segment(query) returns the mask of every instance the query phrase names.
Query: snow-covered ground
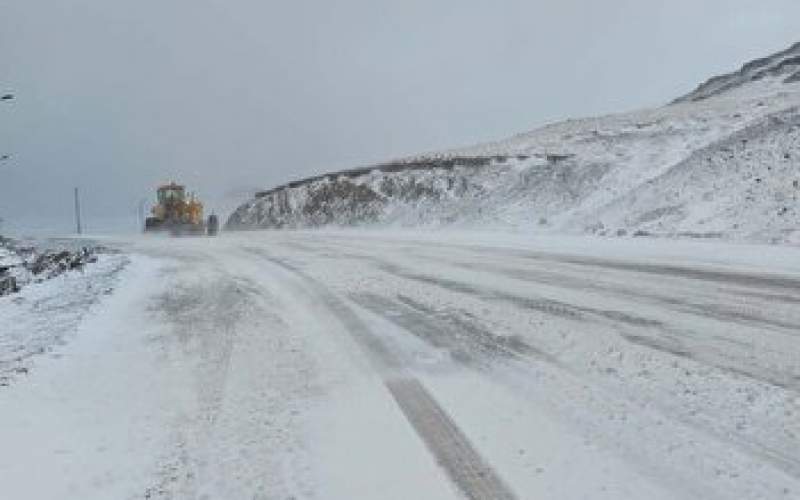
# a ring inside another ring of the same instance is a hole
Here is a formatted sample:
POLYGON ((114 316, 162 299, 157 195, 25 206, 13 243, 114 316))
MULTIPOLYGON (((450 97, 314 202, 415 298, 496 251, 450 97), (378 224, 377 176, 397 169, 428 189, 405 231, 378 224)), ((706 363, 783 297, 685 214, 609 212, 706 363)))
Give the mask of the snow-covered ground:
POLYGON ((27 374, 36 359, 44 356, 59 357, 59 348, 68 342, 83 319, 104 296, 112 292, 119 272, 128 261, 124 255, 109 253, 95 255, 94 251, 84 253, 79 242, 41 240, 14 243, 26 250, 18 253, 0 245, 0 267, 8 268, 0 277, 13 276, 19 292, 0 297, 0 388, 10 385, 21 376, 27 374), (68 269, 68 264, 76 259, 82 263, 73 269, 68 269), (73 249, 69 253, 61 254, 65 249, 73 249))
MULTIPOLYGON (((45 287, 67 286, 69 276, 115 290, 90 301, 79 318, 49 322, 53 347, 27 361, 26 371, 0 390, 0 488, 3 498, 239 498, 300 499, 406 498, 787 499, 800 495, 800 312, 800 257, 796 248, 712 242, 564 237, 473 231, 337 231, 225 234, 215 239, 119 238, 105 242, 123 250, 127 265, 108 274, 114 262, 101 259, 94 274, 64 275, 45 287)), ((24 305, 49 291, 31 284, 16 298, 0 298, 0 331, 14 328, 22 336, 38 313, 24 305)), ((3 342, 0 353, 7 360, 13 345, 3 342)))
POLYGON ((718 78, 672 105, 629 113, 564 121, 501 141, 406 160, 407 164, 425 168, 394 168, 403 162, 322 176, 276 188, 242 204, 227 222, 230 228, 305 227, 355 225, 481 228, 523 228, 528 231, 611 235, 644 232, 675 237, 714 238, 785 243, 800 243, 800 111, 800 44, 767 61, 747 65, 742 72, 718 78), (476 163, 475 158, 486 158, 485 164, 476 163))

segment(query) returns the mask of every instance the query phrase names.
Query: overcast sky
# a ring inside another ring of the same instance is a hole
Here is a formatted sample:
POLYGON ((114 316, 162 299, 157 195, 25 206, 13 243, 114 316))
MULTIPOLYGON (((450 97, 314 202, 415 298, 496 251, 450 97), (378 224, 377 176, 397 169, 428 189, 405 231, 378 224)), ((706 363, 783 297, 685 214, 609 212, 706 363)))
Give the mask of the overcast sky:
POLYGON ((174 178, 197 190, 211 208, 224 211, 256 190, 310 174, 408 155, 502 138, 554 120, 660 105, 688 91, 707 78, 800 41, 800 3, 796 0, 527 0, 521 1, 419 0, 292 0, 0 0, 0 92, 13 91, 17 100, 0 103, 0 154, 11 153, 11 161, 0 162, 0 216, 17 225, 39 225, 68 230, 72 186, 81 186, 88 227, 105 230, 115 218, 135 222, 136 205, 160 183, 174 178))

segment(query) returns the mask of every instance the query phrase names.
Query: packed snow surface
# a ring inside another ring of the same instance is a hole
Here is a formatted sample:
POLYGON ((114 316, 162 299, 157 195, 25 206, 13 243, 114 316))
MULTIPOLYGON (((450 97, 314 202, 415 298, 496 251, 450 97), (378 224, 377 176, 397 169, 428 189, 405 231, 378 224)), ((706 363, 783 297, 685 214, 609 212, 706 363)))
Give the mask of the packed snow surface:
POLYGON ((105 257, 84 274, 69 274, 0 299, 0 331, 15 330, 18 340, 0 343, 0 359, 8 360, 27 339, 58 338, 0 390, 0 474, 4 498, 49 499, 167 498, 295 499, 545 499, 788 499, 800 496, 800 342, 800 261, 796 247, 618 238, 535 236, 525 233, 462 231, 322 230, 225 234, 216 239, 136 237, 105 242, 125 252, 105 257), (61 316, 46 305, 74 301, 83 314, 61 316), (63 302, 48 302, 57 288, 63 302), (42 313, 54 319, 38 324, 42 313))
POLYGON ((266 191, 240 206, 228 220, 228 228, 290 228, 361 225, 476 228, 522 228, 535 232, 588 233, 607 235, 643 233, 683 237, 736 239, 787 243, 800 242, 800 82, 800 45, 744 67, 742 71, 713 80, 672 105, 630 113, 565 121, 498 142, 311 178, 266 191))

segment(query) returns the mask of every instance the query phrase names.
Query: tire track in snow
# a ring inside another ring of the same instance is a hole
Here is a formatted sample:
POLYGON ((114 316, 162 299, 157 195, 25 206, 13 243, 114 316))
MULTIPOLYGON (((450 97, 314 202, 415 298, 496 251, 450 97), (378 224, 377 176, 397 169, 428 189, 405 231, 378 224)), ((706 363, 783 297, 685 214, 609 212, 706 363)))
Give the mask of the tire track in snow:
MULTIPOLYGON (((377 264, 380 270, 397 277, 489 301, 508 303, 520 308, 532 310, 564 319, 582 322, 599 322, 619 328, 636 329, 643 334, 620 334, 620 338, 645 348, 688 359, 759 382, 796 392, 800 389, 798 376, 793 372, 780 372, 769 367, 751 366, 748 358, 733 359, 722 356, 713 350, 703 350, 696 347, 697 343, 686 345, 696 335, 692 330, 672 327, 661 321, 613 309, 604 309, 537 296, 509 293, 499 288, 480 288, 466 280, 443 278, 410 270, 385 262, 377 264), (659 337, 652 336, 653 331, 661 332, 659 337)), ((524 272, 509 278, 518 279, 524 272)), ((791 335, 785 330, 776 332, 791 335)), ((478 269, 480 264, 472 267, 478 269)))
POLYGON ((693 267, 689 265, 671 264, 663 264, 644 262, 629 262, 607 258, 573 255, 565 255, 553 253, 521 250, 510 250, 487 247, 474 246, 465 248, 479 255, 503 253, 512 257, 524 258, 536 261, 554 262, 586 267, 592 267, 672 278, 682 278, 728 285, 735 285, 753 289, 782 290, 795 295, 800 288, 800 278, 793 276, 786 276, 754 271, 745 272, 733 270, 693 267))
POLYGON ((409 421, 435 458, 451 479, 468 498, 474 500, 490 499, 495 500, 513 500, 515 496, 472 446, 467 438, 419 381, 414 378, 388 379, 385 384, 409 421))
POLYGON ((343 324, 355 339, 365 350, 370 360, 379 372, 384 374, 384 384, 406 418, 449 478, 465 497, 471 500, 513 500, 517 497, 492 468, 481 456, 466 436, 418 379, 405 372, 400 363, 384 344, 358 317, 350 307, 321 284, 290 263, 256 248, 248 248, 247 251, 276 265, 298 277, 312 286, 313 292, 343 324))
MULTIPOLYGON (((789 391, 796 392, 798 378, 790 373, 783 373, 767 368, 756 370, 725 359, 710 359, 692 346, 684 346, 680 338, 686 339, 694 334, 689 331, 680 331, 680 336, 671 335, 677 332, 665 323, 617 311, 585 307, 578 304, 560 303, 563 307, 539 307, 546 304, 551 306, 559 302, 523 301, 523 296, 515 296, 496 289, 479 288, 466 281, 446 279, 404 268, 386 260, 365 257, 360 260, 368 260, 380 270, 396 277, 431 285, 457 293, 471 295, 484 300, 506 300, 511 303, 564 318, 579 321, 605 321, 611 326, 619 329, 621 338, 633 344, 665 354, 712 366, 724 372, 789 391), (652 336, 649 331, 655 329, 662 330, 662 336, 652 336), (646 334, 625 333, 629 328, 646 334), (570 308, 577 314, 562 314, 570 308)), ((706 434, 724 443, 730 442, 747 454, 762 458, 792 476, 797 476, 800 464, 791 454, 735 434, 726 434, 690 419, 680 417, 676 421, 706 434)), ((364 295, 353 297, 358 304, 382 316, 426 340, 425 331, 437 327, 412 325, 388 302, 364 295)), ((525 279, 526 271, 520 268, 516 274, 501 267, 475 263, 471 268, 502 274, 515 279, 525 279)), ((471 269, 468 265, 431 256, 425 257, 456 267, 471 269)), ((606 288, 607 292, 623 293, 624 289, 606 288)), ((565 288, 581 289, 565 284, 560 284, 565 288)), ((553 365, 571 370, 554 361, 553 365)), ((441 338, 438 347, 453 347, 441 345, 441 338)))

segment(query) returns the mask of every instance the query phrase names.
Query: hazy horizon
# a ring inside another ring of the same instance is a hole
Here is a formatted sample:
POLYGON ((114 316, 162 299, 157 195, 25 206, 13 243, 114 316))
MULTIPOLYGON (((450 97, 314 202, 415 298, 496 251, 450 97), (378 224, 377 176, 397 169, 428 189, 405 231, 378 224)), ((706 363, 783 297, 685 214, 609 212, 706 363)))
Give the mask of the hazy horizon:
POLYGON ((788 1, 677 1, 663 6, 627 0, 598 3, 568 1, 559 3, 514 1, 497 4, 456 1, 384 3, 351 0, 334 5, 326 2, 156 2, 152 0, 123 5, 97 0, 68 2, 10 1, 0 19, 0 92, 14 92, 16 100, 0 103, 0 154, 12 154, 10 161, 0 162, 0 215, 13 232, 72 230, 72 188, 81 187, 85 222, 90 231, 134 229, 140 200, 152 201, 155 185, 174 179, 197 191, 209 210, 225 213, 256 190, 317 173, 508 137, 552 121, 663 105, 715 74, 733 71, 749 60, 779 51, 800 40, 800 3, 788 1))

